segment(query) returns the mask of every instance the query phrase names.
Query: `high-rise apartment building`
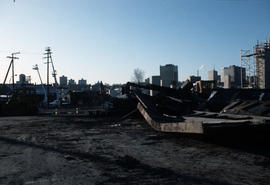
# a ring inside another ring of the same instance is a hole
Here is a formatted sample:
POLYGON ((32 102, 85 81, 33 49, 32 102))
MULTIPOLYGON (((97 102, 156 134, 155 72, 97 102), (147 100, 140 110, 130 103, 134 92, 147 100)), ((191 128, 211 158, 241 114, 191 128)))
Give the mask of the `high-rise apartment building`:
POLYGON ((233 65, 231 66, 222 68, 221 71, 221 82, 225 83, 224 84, 224 87, 227 88, 233 87, 234 88, 240 88, 241 86, 241 79, 243 82, 243 84, 246 80, 246 72, 245 68, 244 68, 237 66, 233 65), (242 73, 241 71, 242 69, 242 73), (242 78, 241 76, 242 74, 242 78))
POLYGON ((176 65, 171 64, 167 64, 164 66, 160 66, 160 85, 162 86, 169 87, 174 86, 175 88, 175 86, 178 82, 178 66, 176 65))
POLYGON ((67 77, 63 75, 60 77, 60 86, 66 86, 67 84, 67 77))
POLYGON ((76 84, 75 81, 76 80, 70 79, 68 82, 69 85, 75 85, 76 84))
POLYGON ((82 78, 82 79, 78 81, 78 84, 81 85, 87 85, 87 81, 82 78))
POLYGON ((210 70, 212 71, 208 71, 208 80, 213 80, 218 81, 218 72, 214 70, 210 70))

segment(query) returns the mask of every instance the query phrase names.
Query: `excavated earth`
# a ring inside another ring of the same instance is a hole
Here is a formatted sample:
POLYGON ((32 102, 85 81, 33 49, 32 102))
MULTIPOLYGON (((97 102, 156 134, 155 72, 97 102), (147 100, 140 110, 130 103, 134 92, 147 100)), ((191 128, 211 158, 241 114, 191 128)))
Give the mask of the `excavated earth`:
POLYGON ((144 120, 139 118, 130 118, 116 123, 114 118, 98 118, 63 116, 56 117, 48 116, 34 116, 30 117, 0 117, 0 185, 34 184, 41 185, 57 184, 61 185, 98 184, 181 184, 213 184, 217 185, 244 184, 256 184, 265 185, 270 184, 270 148, 267 144, 248 146, 233 146, 203 139, 180 135, 159 133, 150 128, 144 120))

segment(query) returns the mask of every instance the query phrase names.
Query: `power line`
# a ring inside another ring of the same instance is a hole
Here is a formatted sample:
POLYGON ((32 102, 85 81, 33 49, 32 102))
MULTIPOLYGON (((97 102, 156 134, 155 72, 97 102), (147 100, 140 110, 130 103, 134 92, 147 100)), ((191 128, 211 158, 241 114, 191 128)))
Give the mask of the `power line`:
MULTIPOLYGON (((20 54, 29 55, 42 55, 42 53, 36 52, 24 51, 20 51, 20 54)), ((8 50, 0 50, 0 52, 5 53, 12 53, 12 51, 8 50)))

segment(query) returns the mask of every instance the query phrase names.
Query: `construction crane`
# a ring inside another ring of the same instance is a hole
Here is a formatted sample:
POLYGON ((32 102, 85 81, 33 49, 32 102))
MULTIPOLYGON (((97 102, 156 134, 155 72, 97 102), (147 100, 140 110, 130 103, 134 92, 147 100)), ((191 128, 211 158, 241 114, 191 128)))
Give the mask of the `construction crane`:
POLYGON ((48 99, 47 93, 44 85, 42 81, 41 76, 40 74, 38 65, 37 64, 33 66, 33 70, 36 70, 38 74, 42 87, 44 91, 44 103, 46 103, 48 99))

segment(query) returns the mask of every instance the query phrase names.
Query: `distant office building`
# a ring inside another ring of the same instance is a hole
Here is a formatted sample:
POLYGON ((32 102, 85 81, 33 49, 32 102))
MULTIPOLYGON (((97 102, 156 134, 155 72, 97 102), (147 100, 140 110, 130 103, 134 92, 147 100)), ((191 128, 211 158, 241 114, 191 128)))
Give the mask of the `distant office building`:
POLYGON ((246 72, 245 68, 242 68, 238 66, 233 65, 231 66, 222 68, 221 71, 221 82, 225 83, 224 84, 224 89, 226 85, 226 88, 240 88, 241 86, 241 78, 244 84, 246 80, 246 72), (242 73, 242 77, 241 76, 242 73), (242 72, 241 71, 242 69, 242 72), (230 77, 227 77, 228 76, 230 77))
POLYGON ((87 85, 87 81, 82 78, 82 79, 78 81, 78 84, 81 85, 87 85))
POLYGON ((231 80, 229 75, 225 75, 224 78, 224 83, 223 81, 224 86, 222 87, 227 88, 231 88, 231 80))
POLYGON ((194 83, 201 80, 201 77, 199 76, 192 76, 194 75, 190 76, 187 78, 190 82, 194 83))
POLYGON ((75 83, 76 85, 75 80, 71 79, 68 81, 68 85, 75 85, 75 83))
MULTIPOLYGON (((160 76, 150 76, 149 79, 149 84, 157 85, 160 86, 160 80, 161 82, 160 78, 161 80, 160 76)), ((150 96, 153 96, 157 94, 159 92, 151 90, 150 91, 150 96)))
POLYGON ((178 66, 176 65, 171 64, 167 64, 164 66, 160 66, 160 85, 166 87, 170 87, 172 85, 175 87, 178 82, 178 66))
POLYGON ((210 70, 212 71, 208 71, 208 80, 213 80, 217 82, 218 80, 218 72, 214 70, 210 70))
POLYGON ((225 70, 226 72, 227 73, 226 69, 225 68, 221 68, 220 75, 221 73, 221 82, 225 83, 224 82, 225 78, 224 80, 225 75, 229 75, 228 74, 225 74, 225 70))
POLYGON ((60 86, 66 86, 67 84, 67 77, 63 75, 60 77, 60 86))
POLYGON ((258 88, 263 89, 270 89, 270 39, 256 45, 255 49, 256 59, 256 70, 257 84, 258 88))

